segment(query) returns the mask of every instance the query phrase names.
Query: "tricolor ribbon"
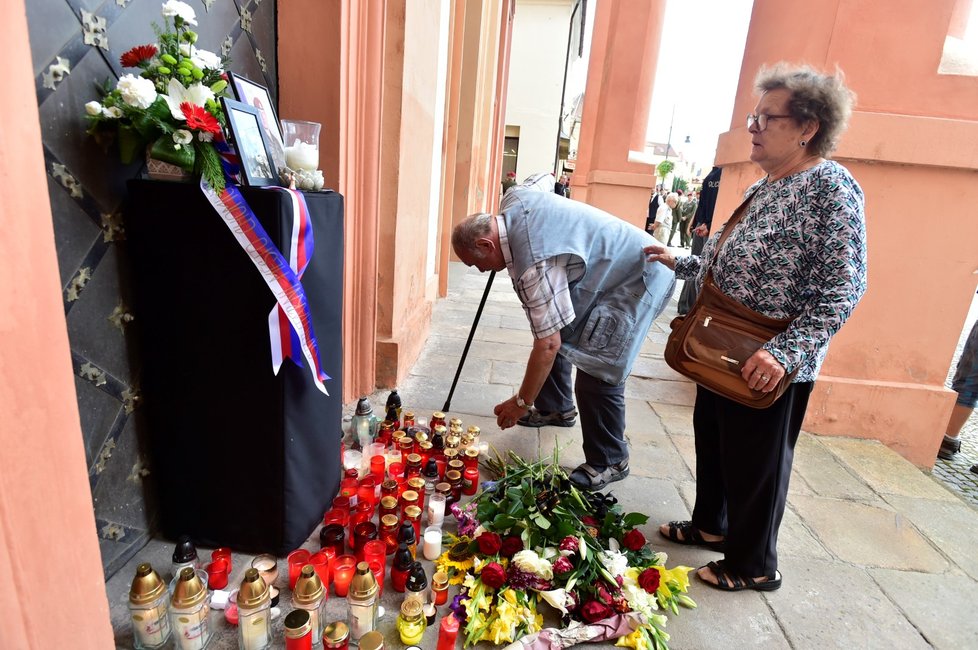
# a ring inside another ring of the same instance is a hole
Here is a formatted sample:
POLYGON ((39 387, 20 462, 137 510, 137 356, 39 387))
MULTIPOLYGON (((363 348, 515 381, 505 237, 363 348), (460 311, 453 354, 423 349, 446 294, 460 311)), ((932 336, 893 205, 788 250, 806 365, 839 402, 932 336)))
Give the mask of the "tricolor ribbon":
MULTIPOLYGON (((290 243, 288 250, 289 265, 300 281, 313 254, 314 246, 314 239, 311 221, 309 217, 307 205, 303 196, 299 191, 278 187, 270 187, 269 190, 285 192, 291 200, 292 212, 292 223, 290 243)), ((303 367, 300 338, 291 326, 283 309, 277 303, 270 312, 268 317, 273 373, 277 375, 285 358, 291 358, 299 367, 303 367)))
MULTIPOLYGON (((221 194, 217 194, 202 177, 200 184, 201 190, 231 231, 236 240, 252 261, 274 296, 278 306, 297 335, 296 338, 318 389, 328 396, 323 381, 330 379, 322 369, 318 347, 304 291, 296 272, 275 245, 237 188, 229 183, 221 194)), ((311 252, 311 240, 310 247, 305 253, 311 252)))

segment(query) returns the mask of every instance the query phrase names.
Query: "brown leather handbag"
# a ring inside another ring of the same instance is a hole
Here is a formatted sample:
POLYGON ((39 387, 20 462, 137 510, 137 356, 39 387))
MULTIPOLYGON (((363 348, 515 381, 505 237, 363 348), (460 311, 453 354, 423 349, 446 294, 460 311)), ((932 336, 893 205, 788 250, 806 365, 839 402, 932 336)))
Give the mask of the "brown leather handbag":
POLYGON ((664 355, 665 360, 671 368, 709 390, 746 406, 761 409, 771 406, 787 389, 797 373, 797 368, 783 377, 772 391, 766 393, 750 389, 741 374, 744 363, 763 345, 785 330, 794 319, 773 319, 753 310, 722 293, 714 282, 712 270, 722 246, 734 227, 742 218, 753 194, 737 208, 727 223, 718 241, 701 290, 690 312, 673 320, 664 355))

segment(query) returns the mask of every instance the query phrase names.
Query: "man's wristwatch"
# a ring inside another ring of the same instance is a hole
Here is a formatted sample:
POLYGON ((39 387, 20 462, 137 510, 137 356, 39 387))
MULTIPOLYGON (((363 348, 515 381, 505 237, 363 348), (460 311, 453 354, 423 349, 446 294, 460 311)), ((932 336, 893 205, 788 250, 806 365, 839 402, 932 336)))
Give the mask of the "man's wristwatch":
POLYGON ((519 394, 515 396, 516 398, 516 404, 520 409, 528 410, 532 408, 533 404, 525 402, 519 394))

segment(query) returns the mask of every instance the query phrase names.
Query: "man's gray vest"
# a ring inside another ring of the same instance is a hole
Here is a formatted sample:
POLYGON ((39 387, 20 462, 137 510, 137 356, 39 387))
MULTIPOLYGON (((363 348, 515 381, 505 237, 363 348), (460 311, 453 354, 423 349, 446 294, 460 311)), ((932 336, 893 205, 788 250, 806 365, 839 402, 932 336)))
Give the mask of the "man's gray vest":
POLYGON ((570 286, 570 294, 576 316, 574 321, 560 331, 562 342, 560 353, 581 370, 616 386, 625 380, 643 344, 652 321, 662 312, 675 287, 675 273, 660 263, 647 263, 642 247, 656 243, 649 234, 628 223, 594 207, 550 193, 522 189, 518 187, 508 192, 501 205, 516 278, 538 262, 561 254, 572 254, 583 260, 585 267, 584 275, 570 286))

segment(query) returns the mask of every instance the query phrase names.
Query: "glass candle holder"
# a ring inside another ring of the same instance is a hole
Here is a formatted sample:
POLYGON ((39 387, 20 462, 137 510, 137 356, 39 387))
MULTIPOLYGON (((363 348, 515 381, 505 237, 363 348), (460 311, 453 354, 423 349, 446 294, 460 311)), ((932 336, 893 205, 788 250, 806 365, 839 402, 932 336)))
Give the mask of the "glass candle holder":
POLYGON ((381 485, 381 497, 390 497, 392 496, 396 498, 398 494, 398 486, 397 481, 391 478, 387 478, 381 485))
POLYGON ((285 147, 286 163, 288 167, 294 170, 316 171, 319 167, 319 140, 321 128, 321 124, 314 122, 295 120, 283 120, 281 122, 285 147))
POLYGON ((207 587, 212 590, 223 589, 227 586, 228 582, 229 570, 226 560, 222 558, 218 558, 207 564, 205 567, 208 577, 207 587))
POLYGON ((386 546, 385 542, 379 539, 373 539, 365 542, 363 546, 363 561, 369 562, 376 560, 382 562, 386 562, 386 546))
POLYGON ((302 549, 297 549, 289 554, 287 557, 289 572, 289 588, 294 589, 297 580, 304 565, 309 563, 309 559, 311 554, 308 550, 302 549))
POLYGON ((355 556, 351 555, 341 555, 334 560, 332 576, 332 582, 335 594, 340 597, 347 596, 352 579, 356 569, 357 560, 355 556))
POLYGON ((425 440, 417 443, 417 452, 422 458, 422 467, 426 466, 427 462, 431 457, 433 452, 433 448, 430 441, 425 440))
POLYGON ((320 533, 320 542, 322 548, 332 548, 335 556, 343 554, 345 550, 345 527, 336 523, 332 523, 323 527, 320 533))
POLYGON ((417 505, 422 508, 424 507, 426 491, 426 483, 424 478, 420 477, 415 477, 407 480, 407 488, 414 491, 418 494, 418 500, 417 505))
POLYGON ((227 570, 230 575, 233 570, 232 552, 230 548, 224 547, 215 549, 211 553, 212 562, 219 559, 224 559, 227 565, 227 570))
POLYGON ((435 526, 440 527, 444 521, 446 506, 446 495, 435 493, 430 496, 428 500, 427 514, 427 518, 429 526, 435 526))
POLYGON ((397 498, 392 496, 383 496, 380 503, 379 515, 382 520, 387 515, 399 515, 399 506, 397 498))
POLYGON ((423 539, 423 555, 428 561, 433 561, 441 555, 442 547, 442 529, 439 527, 429 526, 425 531, 423 539))
POLYGON ((332 503, 332 507, 337 510, 349 512, 351 508, 351 502, 349 497, 340 494, 333 498, 332 503))
POLYGON ((268 585, 273 585, 278 577, 278 562, 276 556, 269 554, 259 554, 251 561, 251 567, 256 569, 264 581, 268 585))
POLYGON ((375 559, 367 562, 373 574, 378 585, 378 597, 382 596, 386 574, 386 565, 384 560, 377 560, 375 559))
POLYGON ((362 452, 357 450, 348 450, 344 456, 344 461, 343 465, 345 470, 355 469, 358 473, 363 461, 362 452))
POLYGON ((393 554, 396 550, 398 542, 397 536, 399 525, 399 518, 394 514, 384 515, 381 519, 381 524, 379 533, 379 537, 385 544, 387 555, 393 554))
POLYGON ((370 504, 372 508, 375 503, 375 490, 377 483, 372 475, 362 478, 359 482, 357 492, 357 498, 358 504, 366 502, 370 504))
POLYGON ((474 467, 478 469, 479 454, 478 449, 470 447, 464 451, 463 462, 466 468, 474 467))
POLYGON ((446 456, 442 453, 436 453, 434 457, 439 477, 442 478, 444 477, 447 467, 447 460, 446 456))
POLYGON ((369 445, 368 452, 370 458, 377 456, 386 456, 386 445, 381 442, 374 442, 369 445))
POLYGON ((321 549, 319 553, 326 557, 327 561, 327 569, 326 574, 327 578, 323 583, 327 590, 332 579, 333 566, 336 558, 339 554, 334 547, 328 546, 321 549))
POLYGON ((403 477, 404 471, 404 467, 403 463, 398 460, 389 464, 388 471, 390 477, 396 480, 399 477, 403 477))
POLYGON ((468 496, 475 495, 478 489, 480 477, 478 467, 467 467, 463 473, 463 482, 462 493, 468 496))
POLYGON ((324 519, 323 521, 324 525, 337 524, 344 526, 348 525, 351 510, 343 510, 332 508, 324 514, 324 519))
POLYGON ((370 473, 374 480, 377 484, 381 483, 385 478, 386 474, 386 458, 383 454, 372 456, 370 460, 370 473))
POLYGON ((378 536, 378 530, 376 524, 370 521, 366 521, 358 524, 354 530, 353 546, 354 554, 358 561, 364 561, 364 548, 366 543, 373 540, 377 540, 378 536))
POLYGON ((310 555, 309 562, 313 567, 321 582, 325 585, 329 585, 329 556, 321 551, 310 555))
POLYGON ((354 477, 344 477, 340 483, 340 495, 347 498, 352 503, 356 495, 358 484, 358 479, 354 477))
POLYGON ((402 510, 402 514, 406 512, 407 508, 419 505, 418 493, 413 490, 405 490, 402 494, 400 500, 402 510))

